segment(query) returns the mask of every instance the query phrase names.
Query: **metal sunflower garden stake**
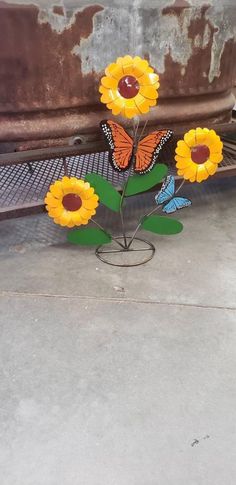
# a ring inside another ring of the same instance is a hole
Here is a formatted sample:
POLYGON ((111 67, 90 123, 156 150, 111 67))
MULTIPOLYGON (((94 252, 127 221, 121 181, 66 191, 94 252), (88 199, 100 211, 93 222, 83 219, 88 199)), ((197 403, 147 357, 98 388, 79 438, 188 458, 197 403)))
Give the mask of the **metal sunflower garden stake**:
POLYGON ((175 185, 175 178, 169 175, 167 165, 158 162, 159 155, 164 145, 171 138, 172 133, 170 129, 157 130, 144 136, 146 125, 139 132, 139 118, 157 104, 159 84, 159 76, 149 64, 147 60, 127 55, 119 58, 105 69, 105 75, 101 80, 99 89, 101 100, 114 115, 120 115, 133 121, 132 136, 119 124, 112 120, 101 121, 101 127, 109 153, 109 161, 113 169, 122 172, 128 172, 121 194, 110 182, 97 173, 88 173, 84 180, 66 176, 51 185, 45 199, 48 214, 56 223, 73 229, 68 234, 68 241, 74 244, 98 246, 96 250, 97 257, 106 263, 118 266, 133 266, 145 263, 153 257, 156 248, 151 243, 136 236, 140 228, 161 235, 172 235, 182 232, 183 224, 176 219, 168 216, 178 210, 191 205, 191 200, 177 195, 186 180, 199 183, 214 175, 223 158, 222 154, 223 144, 214 130, 203 128, 192 129, 185 134, 183 139, 178 141, 175 151, 177 174, 184 180, 176 190, 175 185), (144 192, 162 182, 160 192, 154 198, 154 208, 140 218, 131 235, 126 234, 124 217, 124 199, 144 192), (99 202, 120 216, 122 236, 113 236, 94 219, 99 202), (142 258, 137 261, 119 262, 116 255, 129 255, 142 252, 142 258), (93 224, 88 227, 82 227, 89 223, 93 224), (109 254, 112 260, 107 259, 109 254))

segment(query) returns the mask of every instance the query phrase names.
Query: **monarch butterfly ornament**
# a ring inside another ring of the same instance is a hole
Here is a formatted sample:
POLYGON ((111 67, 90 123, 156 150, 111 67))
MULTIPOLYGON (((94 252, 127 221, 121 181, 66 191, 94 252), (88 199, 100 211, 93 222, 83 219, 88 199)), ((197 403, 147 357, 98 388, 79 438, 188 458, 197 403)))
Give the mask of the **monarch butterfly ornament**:
POLYGON ((141 175, 151 170, 158 159, 158 157, 164 145, 172 136, 172 131, 167 129, 155 131, 141 139, 138 143, 136 148, 134 141, 121 125, 111 120, 107 120, 100 123, 101 128, 109 149, 109 160, 113 168, 114 169, 121 172, 126 170, 130 167, 134 155, 134 172, 141 175))

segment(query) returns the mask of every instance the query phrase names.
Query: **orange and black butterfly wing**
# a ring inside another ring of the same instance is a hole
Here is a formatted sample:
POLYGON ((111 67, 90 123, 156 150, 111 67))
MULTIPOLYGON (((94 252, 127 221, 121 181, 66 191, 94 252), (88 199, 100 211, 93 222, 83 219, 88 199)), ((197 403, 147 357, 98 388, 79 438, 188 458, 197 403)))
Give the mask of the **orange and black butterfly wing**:
POLYGON ((132 160, 133 146, 133 141, 131 137, 126 132, 123 127, 111 120, 103 121, 100 124, 102 130, 109 149, 109 160, 113 168, 118 171, 124 171, 128 169, 130 165, 132 160))
POLYGON ((158 130, 148 135, 141 140, 138 144, 136 155, 135 165, 135 169, 134 169, 136 173, 143 174, 151 170, 156 162, 161 151, 165 143, 171 138, 172 134, 172 130, 158 130))

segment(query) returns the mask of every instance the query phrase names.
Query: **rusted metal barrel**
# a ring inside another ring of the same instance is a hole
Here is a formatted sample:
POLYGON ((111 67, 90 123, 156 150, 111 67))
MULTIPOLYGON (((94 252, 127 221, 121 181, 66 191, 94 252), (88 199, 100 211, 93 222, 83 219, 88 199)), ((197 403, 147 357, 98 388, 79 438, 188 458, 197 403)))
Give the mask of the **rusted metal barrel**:
POLYGON ((225 122, 229 120, 234 102, 232 92, 236 56, 235 39, 236 5, 234 0, 149 0, 101 0, 94 5, 88 0, 77 2, 66 0, 62 4, 52 3, 48 0, 14 0, 0 3, 0 142, 1 152, 66 143, 76 135, 92 139, 101 119, 111 114, 99 102, 98 85, 105 66, 126 53, 147 58, 160 75, 160 102, 148 116, 154 126, 174 126, 178 124, 191 123, 225 122))

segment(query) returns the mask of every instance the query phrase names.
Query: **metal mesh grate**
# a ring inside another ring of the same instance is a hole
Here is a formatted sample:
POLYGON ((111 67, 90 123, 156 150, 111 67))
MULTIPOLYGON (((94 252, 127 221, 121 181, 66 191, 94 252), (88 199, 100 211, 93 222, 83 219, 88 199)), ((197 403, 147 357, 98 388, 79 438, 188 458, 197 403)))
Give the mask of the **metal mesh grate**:
MULTIPOLYGON (((29 204, 42 202, 50 184, 54 181, 61 178, 64 174, 63 159, 58 158, 31 163, 32 171, 27 164, 10 165, 0 168, 0 208, 4 209, 29 204)), ((101 174, 115 186, 119 188, 124 184, 127 173, 119 173, 113 170, 108 161, 108 152, 100 152, 91 154, 65 157, 68 168, 69 175, 84 178, 87 172, 95 172, 101 174)), ((175 168, 172 162, 173 158, 173 147, 170 143, 163 151, 160 158, 161 162, 166 163, 169 167, 169 173, 175 174, 175 168)), ((234 151, 226 149, 224 155, 224 159, 220 166, 219 170, 223 170, 228 167, 232 167, 236 170, 236 156, 234 151)))

